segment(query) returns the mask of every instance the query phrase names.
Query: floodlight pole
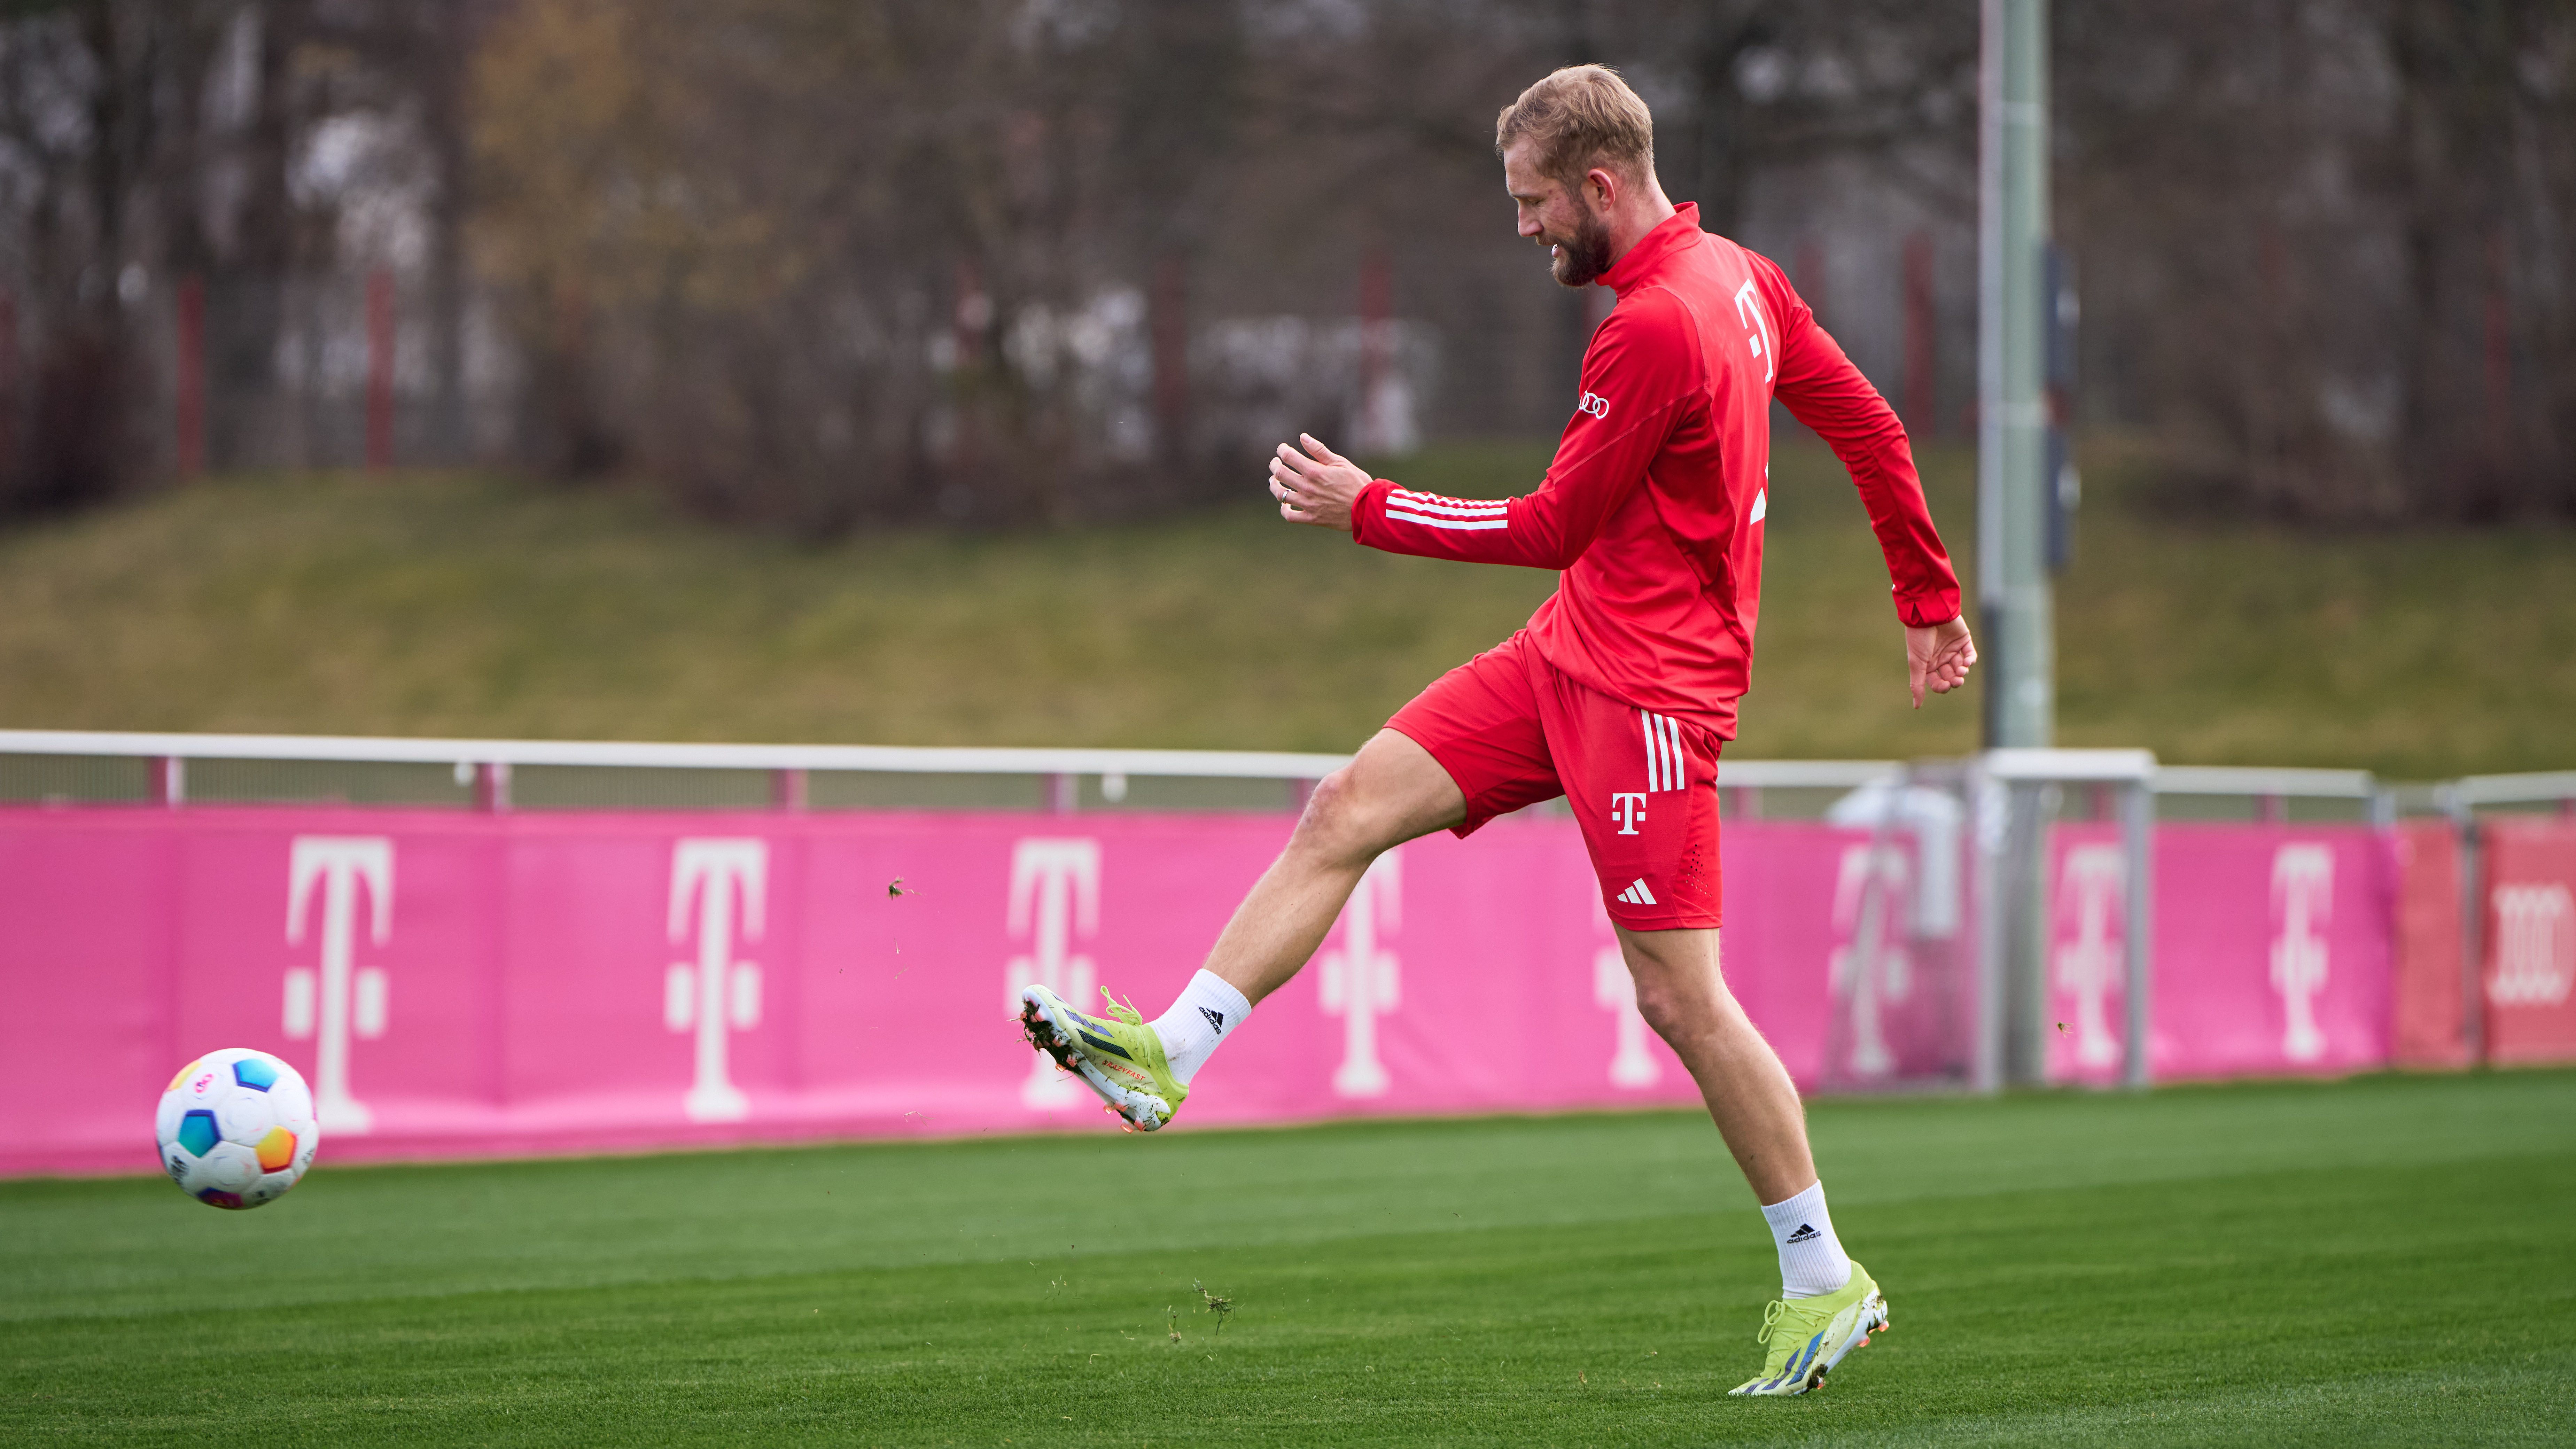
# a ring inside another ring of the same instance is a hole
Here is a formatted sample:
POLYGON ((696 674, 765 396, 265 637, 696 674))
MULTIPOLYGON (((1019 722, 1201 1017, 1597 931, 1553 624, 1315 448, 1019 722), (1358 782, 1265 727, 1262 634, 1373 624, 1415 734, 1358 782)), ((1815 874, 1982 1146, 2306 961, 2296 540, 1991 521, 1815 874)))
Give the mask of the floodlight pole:
MULTIPOLYGON (((2044 395, 2047 356, 2048 98, 2046 0, 1982 0, 1980 190, 1979 482, 1978 533, 1981 653, 1989 673, 1983 690, 1985 747, 2035 749, 2053 746, 2053 619, 2047 555, 2049 415, 2044 395)), ((2032 1083, 2044 1075, 2047 819, 2056 792, 2052 783, 2028 781, 2007 785, 1998 878, 1990 880, 1992 938, 1985 945, 1990 997, 2001 1010, 1989 1027, 1997 1036, 2002 1077, 2032 1083)))
POLYGON ((1985 698, 1985 744, 1990 748, 2045 748, 2053 744, 2053 640, 2051 592, 2046 561, 2048 412, 2045 396, 2049 187, 2045 0, 1983 0, 1982 127, 1980 197, 1980 349, 1979 558, 1982 652, 1991 672, 1985 698))

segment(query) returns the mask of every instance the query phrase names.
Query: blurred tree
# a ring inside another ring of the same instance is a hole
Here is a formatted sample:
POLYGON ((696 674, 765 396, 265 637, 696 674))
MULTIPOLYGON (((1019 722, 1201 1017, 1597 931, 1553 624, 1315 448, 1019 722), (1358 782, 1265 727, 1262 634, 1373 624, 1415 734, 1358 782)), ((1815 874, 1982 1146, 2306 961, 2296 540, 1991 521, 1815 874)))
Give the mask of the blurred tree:
MULTIPOLYGON (((165 472, 176 459, 168 421, 181 374, 202 368, 207 462, 222 468, 308 461, 315 451, 290 397, 289 366, 302 370, 308 392, 324 360, 292 346, 291 321, 340 261, 344 177, 354 121, 396 165, 407 148, 452 155, 456 111, 439 78, 459 69, 474 19, 497 0, 14 0, 0 11, 0 291, 10 295, 28 383, 0 404, 19 414, 0 435, 25 442, 0 451, 0 513, 92 501, 165 472), (200 356, 177 357, 176 298, 184 290, 203 300, 200 356)), ((433 283, 425 315, 442 395, 453 399, 466 301, 453 261, 466 195, 461 173, 434 168, 425 241, 433 283)), ((456 427, 441 425, 437 456, 457 455, 456 427)))
POLYGON ((2495 517, 2576 507, 2567 474, 2576 273, 2562 220, 2576 208, 2576 8, 2566 0, 2159 0, 2069 8, 2059 33, 2060 225, 2086 258, 2095 413, 2143 424, 2165 449, 2177 501, 2325 521, 2495 517))
POLYGON ((2402 235, 2405 284, 2399 293, 2400 452, 2408 511, 2485 519, 2576 508, 2576 433, 2576 247, 2564 230, 2576 206, 2576 3, 2551 0, 2405 0, 2378 16, 2397 80, 2397 113, 2379 173, 2402 235))
MULTIPOLYGON (((1557 292, 1512 224, 1490 148, 1494 112, 1549 67, 1583 59, 1617 64, 1657 110, 1662 179, 1716 231, 1817 257, 1865 283, 1835 293, 1833 326, 1893 334, 1898 230, 1937 230, 1941 256, 1965 257, 1973 210, 1977 9, 1967 0, 455 0, 0 0, 0 286, 25 365, 0 364, 0 514, 97 499, 171 468, 180 286, 202 284, 208 461, 218 468, 352 459, 349 400, 371 366, 361 274, 395 275, 403 459, 442 462, 493 452, 558 475, 633 474, 710 513, 819 533, 902 516, 991 525, 1105 515, 1258 487, 1257 451, 1299 427, 1350 437, 1387 338, 1356 319, 1390 311, 1442 432, 1529 433, 1565 416, 1569 375, 1607 298, 1557 292)), ((2103 0, 2056 9, 2059 232, 2084 265, 2084 419, 2136 428, 2162 448, 2174 502, 2331 522, 2576 511, 2576 0, 2103 0)))
POLYGON ((0 124, 13 166, 13 200, 22 220, 18 273, 24 335, 31 339, 20 425, 9 431, 25 440, 16 459, 0 460, 0 509, 33 512, 105 497, 129 472, 134 441, 126 425, 136 363, 123 313, 132 248, 132 192, 152 142, 148 104, 155 51, 152 14, 105 0, 82 3, 15 4, 0 93, 0 124))

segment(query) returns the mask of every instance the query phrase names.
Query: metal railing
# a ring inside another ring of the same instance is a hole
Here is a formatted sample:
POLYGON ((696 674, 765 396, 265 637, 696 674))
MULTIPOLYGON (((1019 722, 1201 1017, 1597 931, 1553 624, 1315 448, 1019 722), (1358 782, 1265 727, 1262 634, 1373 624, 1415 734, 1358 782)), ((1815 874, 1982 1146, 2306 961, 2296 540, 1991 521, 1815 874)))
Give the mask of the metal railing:
MULTIPOLYGON (((328 801, 347 804, 442 805, 498 812, 523 807, 784 809, 1003 807, 1061 812, 1100 808, 1294 809, 1351 756, 1308 752, 1053 748, 768 745, 0 730, 0 800, 150 804, 328 801)), ((1814 804, 1845 801, 1837 818, 1865 818, 1883 836, 1893 818, 1849 808, 1866 804, 1865 791, 1950 793, 1968 823, 1978 928, 1975 1038, 1968 1077, 1979 1088, 2035 1077, 2046 1038, 2020 1039, 2038 1029, 2052 882, 2047 879, 2045 841, 2068 788, 2090 789, 2095 819, 2117 819, 2123 829, 2125 931, 2124 1070, 2129 1085, 2145 1085, 2152 1008, 2152 852, 2160 800, 2224 796, 2257 802, 2256 820, 2285 821, 2290 800, 2347 801, 2361 805, 2369 823, 2393 827, 2402 811, 2448 819, 2460 831, 2467 1029, 2474 1034, 2479 963, 2483 960, 2481 812, 2554 803, 2576 817, 2576 771, 2470 776, 2434 785, 2387 786, 2365 770, 2182 766, 2159 763, 2150 751, 2002 749, 1954 761, 1722 760, 1717 785, 1735 818, 1760 818, 1766 791, 1814 804)))
MULTIPOLYGON (((1062 748, 1001 748, 655 743, 0 730, 0 757, 129 760, 142 764, 142 799, 169 807, 188 803, 192 767, 210 764, 330 765, 408 768, 410 776, 373 778, 398 803, 456 803, 499 812, 520 803, 514 785, 530 771, 685 772, 725 777, 754 788, 677 793, 681 803, 802 809, 816 806, 812 779, 818 775, 879 776, 1020 777, 1038 782, 1037 801, 970 792, 965 804, 1039 804, 1062 812, 1079 808, 1081 780, 1092 779, 1099 799, 1121 804, 1134 778, 1276 781, 1308 786, 1347 762, 1348 756, 1306 753, 1062 748)), ((612 791, 556 791, 533 803, 632 804, 612 791)), ((924 803, 859 798, 841 804, 924 803)))
MULTIPOLYGON (((0 761, 126 762, 133 768, 107 782, 49 792, 0 782, 0 795, 61 800, 135 800, 176 807, 201 794, 191 783, 222 770, 225 786, 207 799, 334 798, 352 802, 460 804, 497 812, 522 804, 643 804, 603 789, 583 795, 559 787, 523 800, 523 786, 531 771, 684 772, 727 777, 716 789, 660 791, 682 803, 791 809, 822 807, 814 784, 819 776, 936 776, 1035 781, 1034 800, 988 790, 943 803, 1038 804, 1055 811, 1130 803, 1137 782, 1149 779, 1284 782, 1290 806, 1352 757, 1325 753, 1056 747, 943 747, 602 742, 31 730, 0 730, 0 761), (263 778, 245 769, 263 765, 309 767, 304 780, 265 777, 283 788, 265 797, 254 788, 263 778), (309 774, 310 766, 378 766, 375 776, 309 774)), ((1894 761, 1729 761, 1722 765, 1722 787, 1756 802, 1762 790, 1846 790, 1896 777, 1903 768, 1894 761)), ((917 803, 842 790, 829 802, 852 806, 917 803)), ((1237 794, 1231 804, 1263 803, 1237 794)))

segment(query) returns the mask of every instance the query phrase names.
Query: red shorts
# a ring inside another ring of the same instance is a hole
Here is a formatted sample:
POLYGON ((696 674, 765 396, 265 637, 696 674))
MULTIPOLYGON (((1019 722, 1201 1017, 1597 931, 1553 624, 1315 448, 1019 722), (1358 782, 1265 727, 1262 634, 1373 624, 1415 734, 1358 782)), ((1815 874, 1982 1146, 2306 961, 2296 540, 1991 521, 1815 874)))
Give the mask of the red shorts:
POLYGON ((1717 928, 1721 922, 1717 761, 1721 740, 1703 728, 1628 706, 1562 674, 1521 633, 1517 634, 1444 675, 1396 713, 1387 725, 1424 747, 1450 775, 1466 797, 1466 818, 1452 832, 1463 837, 1495 817, 1562 794, 1567 797, 1587 845, 1611 919, 1630 930, 1717 928))

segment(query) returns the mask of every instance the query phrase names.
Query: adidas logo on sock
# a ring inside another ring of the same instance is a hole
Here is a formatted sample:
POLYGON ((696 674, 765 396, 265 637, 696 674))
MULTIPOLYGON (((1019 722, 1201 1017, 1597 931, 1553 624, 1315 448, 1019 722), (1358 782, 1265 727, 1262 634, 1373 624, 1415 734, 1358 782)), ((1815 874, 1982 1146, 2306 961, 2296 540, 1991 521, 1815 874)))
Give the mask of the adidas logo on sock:
POLYGON ((1634 905, 1656 905, 1656 900, 1644 880, 1640 878, 1618 896, 1619 901, 1634 905))
POLYGON ((1793 1245, 1812 1241, 1822 1237, 1811 1225, 1802 1223, 1786 1240, 1786 1244, 1793 1245))
POLYGON ((1208 1020, 1214 1030, 1221 1034, 1225 1027, 1225 1018, 1223 1014, 1204 1007, 1198 1008, 1201 1015, 1208 1020))

